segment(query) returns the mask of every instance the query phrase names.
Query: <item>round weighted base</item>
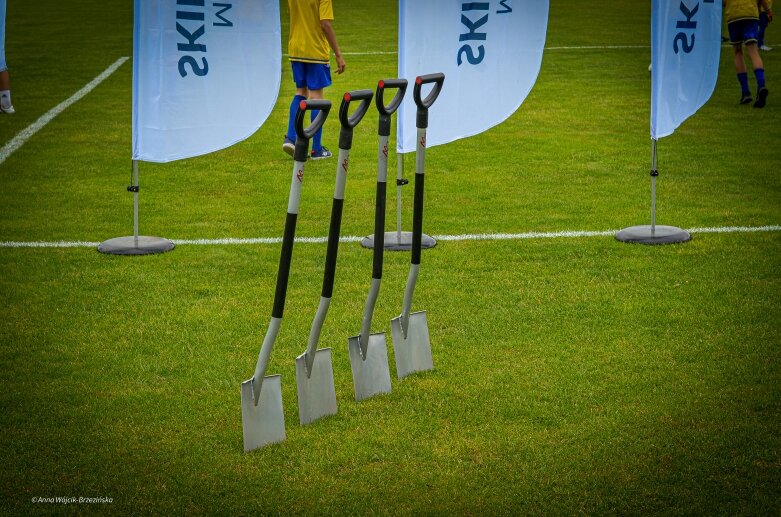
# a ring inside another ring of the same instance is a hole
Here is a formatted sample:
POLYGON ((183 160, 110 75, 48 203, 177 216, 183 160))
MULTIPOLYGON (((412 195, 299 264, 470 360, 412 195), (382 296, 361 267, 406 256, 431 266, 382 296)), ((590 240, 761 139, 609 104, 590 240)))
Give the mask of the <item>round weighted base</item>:
POLYGON ((121 255, 143 255, 161 253, 172 250, 175 246, 173 242, 165 238, 145 236, 139 236, 136 245, 136 240, 134 236, 113 238, 101 243, 97 248, 99 252, 108 254, 121 255))
POLYGON ((651 225, 643 225, 626 228, 618 232, 615 237, 619 241, 631 243, 648 244, 654 245, 659 244, 667 244, 687 242, 691 239, 690 233, 682 229, 676 227, 660 225, 656 225, 653 232, 651 225))
MULTIPOLYGON (((398 232, 386 232, 384 238, 384 249, 391 251, 409 251, 412 247, 412 232, 401 232, 401 240, 398 239, 398 232)), ((423 233, 421 243, 421 249, 433 248, 437 243, 435 239, 423 233)), ((374 249, 374 235, 362 238, 361 245, 366 248, 374 249)))

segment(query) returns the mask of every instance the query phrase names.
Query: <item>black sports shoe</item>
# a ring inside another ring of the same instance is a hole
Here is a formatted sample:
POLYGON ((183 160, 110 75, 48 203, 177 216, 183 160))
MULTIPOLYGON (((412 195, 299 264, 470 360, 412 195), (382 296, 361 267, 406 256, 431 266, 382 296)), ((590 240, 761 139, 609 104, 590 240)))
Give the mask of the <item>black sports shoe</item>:
POLYGON ((753 100, 752 96, 751 96, 750 92, 744 92, 741 97, 740 104, 747 104, 752 102, 753 100))
POLYGON ((756 103, 755 101, 752 107, 757 108, 761 108, 765 107, 767 98, 769 93, 768 89, 766 87, 762 87, 758 92, 756 103))

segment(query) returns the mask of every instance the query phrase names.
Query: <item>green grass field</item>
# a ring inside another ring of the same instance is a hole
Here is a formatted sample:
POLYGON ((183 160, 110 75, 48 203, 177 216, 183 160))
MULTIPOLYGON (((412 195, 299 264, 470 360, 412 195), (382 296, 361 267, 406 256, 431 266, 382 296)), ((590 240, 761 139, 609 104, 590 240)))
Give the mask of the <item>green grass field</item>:
MULTIPOLYGON (((394 381, 391 395, 354 403, 346 337, 357 334, 371 274, 371 254, 355 242, 341 244, 334 296, 319 346, 332 346, 339 414, 306 427, 298 425, 294 358, 303 351, 320 295, 325 244, 296 245, 284 322, 268 372, 282 374, 288 440, 245 455, 242 449, 240 383, 251 376, 271 309, 280 245, 180 245, 172 253, 137 258, 103 256, 92 248, 0 248, 0 459, 0 513, 20 515, 57 512, 259 514, 646 514, 781 515, 781 232, 698 233, 684 245, 649 247, 618 243, 611 237, 444 241, 425 253, 413 308, 427 310, 436 370, 394 381), (111 505, 34 505, 34 497, 112 497, 111 505)), ((649 222, 650 2, 552 0, 544 63, 536 86, 516 115, 485 134, 428 150, 424 232, 435 235, 612 230, 649 222)), ((131 67, 128 61, 95 90, 54 119, 0 165, 0 241, 99 241, 132 233, 132 196, 124 190, 130 179, 131 67)), ((740 105, 730 48, 724 48, 717 90, 707 105, 659 145, 658 222, 688 228, 779 225, 781 218, 781 61, 775 52, 763 53, 771 95, 764 111, 740 105)), ((280 148, 293 86, 283 62, 283 86, 275 111, 254 137, 218 153, 171 164, 141 164, 141 233, 175 239, 281 237, 291 173, 289 159, 280 148)), ((9 2, 6 46, 16 115, 0 117, 0 147, 132 49, 131 1, 9 2)), ((396 74, 396 55, 365 53, 396 51, 396 2, 336 1, 336 30, 349 67, 328 91, 331 99, 396 74)), ((377 113, 372 110, 356 131, 341 234, 359 236, 373 232, 377 113)), ((327 235, 335 165, 333 160, 308 163, 298 229, 302 238, 327 235)), ((394 364, 388 321, 400 312, 409 254, 388 254, 373 329, 388 331, 391 372, 394 364)), ((411 229, 412 187, 405 190, 405 229, 411 229)), ((331 120, 323 143, 336 150, 336 124, 331 120)), ((394 188, 388 198, 388 230, 395 228, 394 188)), ((781 29, 771 23, 767 44, 781 43, 781 29)), ((286 41, 286 5, 283 1, 283 48, 286 41)))

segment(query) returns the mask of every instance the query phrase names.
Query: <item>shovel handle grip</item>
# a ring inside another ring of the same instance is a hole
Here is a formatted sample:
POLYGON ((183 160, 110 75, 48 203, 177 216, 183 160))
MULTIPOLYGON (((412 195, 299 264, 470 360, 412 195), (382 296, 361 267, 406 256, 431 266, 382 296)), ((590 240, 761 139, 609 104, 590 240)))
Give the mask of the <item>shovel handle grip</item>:
POLYGON ((353 130, 363 118, 367 112, 374 93, 370 90, 366 89, 347 92, 344 94, 339 111, 339 118, 341 125, 339 144, 340 149, 350 150, 352 144, 353 130), (351 116, 349 113, 350 103, 354 101, 360 101, 360 104, 351 116))
POLYGON ((417 108, 417 114, 416 127, 421 128, 427 128, 428 124, 428 110, 438 98, 446 76, 442 73, 434 73, 416 77, 415 84, 413 90, 413 98, 417 108), (425 98, 422 98, 422 85, 434 83, 433 88, 425 98))
POLYGON ((359 123, 367 112, 374 93, 368 89, 346 92, 343 97, 339 112, 339 117, 342 127, 352 129, 359 123), (348 111, 352 101, 360 101, 361 103, 351 116, 348 111))
POLYGON ((381 115, 390 116, 397 110, 401 103, 405 94, 408 84, 407 80, 402 78, 397 79, 385 79, 379 81, 376 91, 376 105, 378 110, 381 115), (396 93, 390 103, 386 105, 384 102, 384 94, 386 89, 397 89, 396 93))
POLYGON ((322 98, 321 100, 302 100, 299 104, 299 108, 295 118, 295 126, 297 137, 308 140, 312 138, 317 131, 321 129, 331 109, 331 102, 322 98), (313 122, 308 126, 304 128, 304 121, 305 113, 312 110, 319 110, 320 112, 313 122))

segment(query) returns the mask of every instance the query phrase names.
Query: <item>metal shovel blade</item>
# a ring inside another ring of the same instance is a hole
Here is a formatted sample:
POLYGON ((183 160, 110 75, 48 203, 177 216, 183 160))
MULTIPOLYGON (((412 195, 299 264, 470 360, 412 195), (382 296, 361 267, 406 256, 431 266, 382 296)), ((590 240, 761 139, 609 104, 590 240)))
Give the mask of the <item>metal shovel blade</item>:
POLYGON ((264 376, 259 402, 256 406, 253 396, 253 379, 244 381, 241 386, 242 428, 243 426, 244 451, 248 452, 266 445, 283 441, 286 439, 281 387, 281 375, 264 376))
POLYGON ((311 376, 307 377, 305 353, 296 358, 296 375, 300 424, 305 425, 323 417, 337 413, 337 408, 331 354, 331 348, 317 349, 312 367, 311 376))
POLYGON ((355 400, 359 401, 367 399, 378 394, 391 393, 391 384, 388 361, 385 333, 375 333, 369 335, 366 358, 362 357, 360 346, 360 336, 348 337, 348 348, 354 384, 355 400))
POLYGON ((426 313, 425 311, 410 313, 406 339, 401 324, 402 317, 400 316, 391 320, 391 326, 398 379, 414 373, 433 369, 433 364, 426 313))

